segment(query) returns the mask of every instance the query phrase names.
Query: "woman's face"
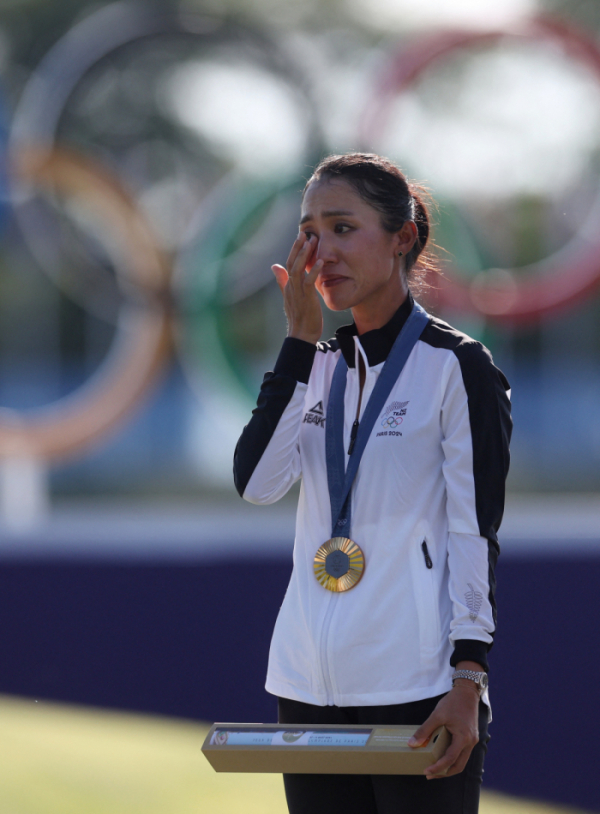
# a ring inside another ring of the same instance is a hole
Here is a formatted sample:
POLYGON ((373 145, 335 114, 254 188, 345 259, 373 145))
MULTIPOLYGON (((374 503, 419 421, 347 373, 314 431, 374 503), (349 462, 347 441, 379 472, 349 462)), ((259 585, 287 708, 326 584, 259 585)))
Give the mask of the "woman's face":
POLYGON ((407 242, 400 233, 391 233, 382 228, 380 213, 360 197, 353 187, 344 180, 321 179, 312 183, 307 189, 303 201, 300 228, 309 237, 313 236, 314 249, 307 266, 309 271, 317 260, 323 260, 323 267, 317 278, 316 286, 328 308, 334 311, 357 308, 363 313, 372 314, 397 308, 404 300, 408 291, 398 252, 408 253, 414 242, 414 237, 407 242))

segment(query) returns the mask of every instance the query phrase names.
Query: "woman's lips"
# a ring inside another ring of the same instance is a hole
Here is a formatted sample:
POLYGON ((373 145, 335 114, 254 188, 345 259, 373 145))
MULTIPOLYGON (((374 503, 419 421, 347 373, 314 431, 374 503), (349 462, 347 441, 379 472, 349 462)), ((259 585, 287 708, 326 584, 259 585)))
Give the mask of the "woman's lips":
POLYGON ((349 278, 342 276, 337 275, 335 276, 331 276, 321 279, 321 284, 323 288, 328 288, 336 286, 348 280, 349 278))

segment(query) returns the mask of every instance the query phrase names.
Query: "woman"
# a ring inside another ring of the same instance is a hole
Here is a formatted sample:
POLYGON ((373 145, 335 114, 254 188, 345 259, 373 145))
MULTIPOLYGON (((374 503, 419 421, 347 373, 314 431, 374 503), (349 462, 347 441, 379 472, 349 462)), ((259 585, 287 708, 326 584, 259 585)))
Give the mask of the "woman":
POLYGON ((284 781, 291 814, 327 812, 472 814, 477 811, 488 731, 487 656, 495 631, 494 571, 498 550, 496 533, 502 518, 511 424, 507 382, 483 346, 425 312, 414 302, 408 286, 422 262, 429 234, 429 215, 420 197, 393 163, 369 153, 327 157, 317 168, 304 189, 299 233, 285 266, 272 267, 284 299, 289 331, 273 371, 265 376, 257 406, 237 445, 234 470, 238 492, 251 503, 273 503, 301 477, 292 577, 273 633, 266 689, 277 695, 281 724, 421 724, 411 745, 417 747, 442 723, 453 735, 448 751, 421 776, 286 775, 284 781), (351 309, 353 321, 328 342, 321 342, 322 318, 318 294, 332 311, 351 309))

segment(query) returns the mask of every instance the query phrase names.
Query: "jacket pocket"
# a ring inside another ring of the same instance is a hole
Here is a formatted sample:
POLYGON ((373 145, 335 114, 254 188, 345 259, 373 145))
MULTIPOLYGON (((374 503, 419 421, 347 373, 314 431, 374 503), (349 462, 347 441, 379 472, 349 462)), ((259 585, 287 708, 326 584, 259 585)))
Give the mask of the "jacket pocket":
POLYGON ((421 548, 423 552, 425 563, 427 568, 431 570, 433 568, 433 564, 431 559, 429 553, 426 540, 424 539, 421 544, 421 548))
POLYGON ((418 540, 413 545, 414 551, 412 559, 413 567, 414 587, 419 626, 419 636, 421 648, 424 654, 429 652, 438 650, 440 642, 440 617, 438 603, 437 580, 437 568, 432 556, 434 549, 428 542, 426 535, 419 535, 418 540))

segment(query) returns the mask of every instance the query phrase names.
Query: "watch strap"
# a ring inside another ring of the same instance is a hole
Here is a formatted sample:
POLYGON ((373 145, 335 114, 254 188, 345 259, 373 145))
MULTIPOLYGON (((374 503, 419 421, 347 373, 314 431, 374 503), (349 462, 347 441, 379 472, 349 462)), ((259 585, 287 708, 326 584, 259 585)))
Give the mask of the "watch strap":
POLYGON ((469 679, 475 683, 480 694, 488 687, 488 676, 486 672, 480 672, 468 670, 456 670, 452 676, 452 685, 454 688, 455 680, 461 678, 469 679))

